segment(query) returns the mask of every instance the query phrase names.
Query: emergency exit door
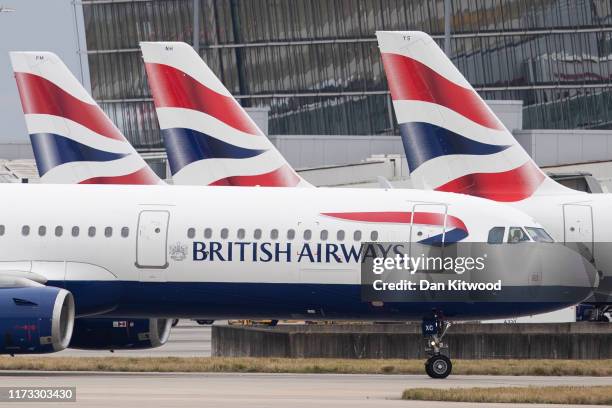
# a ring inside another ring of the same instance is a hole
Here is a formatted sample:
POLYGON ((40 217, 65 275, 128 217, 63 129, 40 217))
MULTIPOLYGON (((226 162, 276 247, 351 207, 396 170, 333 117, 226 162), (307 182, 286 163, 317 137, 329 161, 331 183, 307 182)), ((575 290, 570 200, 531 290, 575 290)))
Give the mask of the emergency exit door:
POLYGON ((590 260, 593 258, 593 243, 594 237, 593 226, 592 209, 590 205, 576 204, 566 204, 563 206, 564 216, 564 240, 567 245, 575 245, 583 256, 590 260))
MULTIPOLYGON (((169 211, 161 211, 145 210, 140 213, 138 221, 138 229, 136 251, 136 267, 143 269, 161 270, 168 267, 167 256, 167 242, 169 215, 169 211)), ((141 271, 141 281, 156 281, 163 280, 163 274, 154 271, 150 272, 141 271)))

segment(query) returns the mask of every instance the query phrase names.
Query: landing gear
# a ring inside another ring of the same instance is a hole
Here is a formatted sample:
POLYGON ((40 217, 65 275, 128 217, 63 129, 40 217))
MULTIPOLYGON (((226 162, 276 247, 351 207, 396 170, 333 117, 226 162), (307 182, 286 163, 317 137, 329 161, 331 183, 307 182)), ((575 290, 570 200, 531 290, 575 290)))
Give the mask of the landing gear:
POLYGON ((610 322, 610 316, 612 316, 612 306, 606 305, 596 308, 595 321, 602 322, 610 322))
POLYGON ((209 320, 199 319, 194 320, 200 325, 212 325, 214 322, 214 320, 209 320))
POLYGON ((442 340, 451 323, 444 320, 442 314, 437 314, 432 318, 424 318, 422 324, 422 331, 426 341, 426 345, 425 350, 430 357, 428 359, 425 364, 425 371, 431 378, 438 379, 446 378, 452 372, 452 363, 449 357, 443 354, 441 350, 448 350, 448 346, 443 343, 442 340))
POLYGON ((612 306, 605 304, 606 305, 578 304, 576 315, 577 321, 604 322, 610 322, 612 314, 612 306))
POLYGON ((451 359, 444 355, 440 354, 431 357, 426 361, 425 366, 426 373, 432 378, 437 379, 442 379, 447 377, 451 373, 452 369, 452 364, 451 359))

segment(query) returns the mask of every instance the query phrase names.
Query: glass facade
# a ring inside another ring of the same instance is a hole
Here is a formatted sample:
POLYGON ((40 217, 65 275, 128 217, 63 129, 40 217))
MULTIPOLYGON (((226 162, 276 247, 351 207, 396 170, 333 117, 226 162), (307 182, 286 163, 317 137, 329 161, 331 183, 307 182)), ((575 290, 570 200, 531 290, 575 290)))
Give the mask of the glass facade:
MULTIPOLYGON (((244 106, 270 108, 269 134, 388 134, 397 132, 390 105, 386 81, 374 35, 375 30, 424 30, 443 43, 444 21, 444 0, 199 0, 199 53, 244 106)), ((484 99, 519 99, 524 101, 524 128, 612 128, 612 2, 608 0, 451 0, 452 18, 451 57, 484 99)), ((193 41, 193 0, 124 1, 92 0, 83 3, 93 96, 140 149, 161 147, 161 141, 138 47, 138 41, 193 41)))

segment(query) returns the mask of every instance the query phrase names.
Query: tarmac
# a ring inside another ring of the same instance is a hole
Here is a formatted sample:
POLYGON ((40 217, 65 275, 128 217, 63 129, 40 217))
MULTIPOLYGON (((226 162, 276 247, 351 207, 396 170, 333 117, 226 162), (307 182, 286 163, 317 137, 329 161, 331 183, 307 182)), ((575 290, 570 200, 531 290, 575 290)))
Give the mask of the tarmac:
MULTIPOLYGON (((152 408, 173 406, 190 407, 260 407, 270 408, 291 406, 296 408, 317 406, 330 407, 452 407, 456 408, 502 406, 534 408, 538 405, 452 403, 409 401, 399 400, 404 389, 412 387, 441 387, 445 388, 468 387, 582 385, 612 385, 612 377, 488 376, 475 376, 453 375, 444 380, 433 380, 425 375, 349 375, 323 374, 197 373, 120 373, 5 371, 0 373, 0 386, 5 387, 41 386, 46 387, 76 387, 76 403, 45 402, 44 406, 104 407, 123 408, 138 406, 152 408)), ((192 356, 211 356, 211 328, 183 319, 172 331, 168 343, 161 347, 149 350, 117 351, 112 354, 107 351, 67 350, 39 357, 52 358, 60 356, 124 356, 128 357, 167 356, 187 357, 192 356)), ((41 403, 19 402, 18 407, 39 407, 41 403)), ((541 405, 550 408, 556 405, 541 405)))
MULTIPOLYGON (((441 387, 445 388, 462 387, 532 386, 567 385, 612 385, 612 377, 546 377, 524 376, 452 376, 444 380, 433 380, 424 375, 361 375, 305 374, 175 373, 97 373, 77 372, 73 373, 27 372, 1 372, 0 379, 3 387, 20 386, 57 386, 76 387, 76 402, 61 405, 69 407, 131 408, 137 406, 145 406, 149 408, 174 406, 187 407, 263 407, 268 408, 283 407, 349 407, 353 408, 370 407, 490 407, 498 404, 479 404, 402 401, 400 397, 403 390, 409 387, 441 387)), ((40 403, 20 402, 19 407, 40 406, 40 403)), ((538 407, 532 404, 520 405, 500 404, 500 406, 511 406, 538 407)), ((44 406, 59 404, 48 402, 44 406)))

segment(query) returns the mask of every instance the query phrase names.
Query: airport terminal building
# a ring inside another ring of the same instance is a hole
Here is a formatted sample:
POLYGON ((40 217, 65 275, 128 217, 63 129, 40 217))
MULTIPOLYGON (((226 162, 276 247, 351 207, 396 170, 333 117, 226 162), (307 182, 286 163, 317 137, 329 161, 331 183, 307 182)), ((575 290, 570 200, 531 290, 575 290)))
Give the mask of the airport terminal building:
MULTIPOLYGON (((424 30, 444 42, 445 0, 292 0, 201 0, 196 4, 199 9, 198 34, 194 39, 193 0, 148 1, 116 1, 94 0, 82 2, 93 95, 124 128, 137 147, 158 147, 161 143, 138 46, 142 40, 170 40, 191 42, 243 106, 269 108, 269 133, 273 135, 298 134, 302 135, 325 134, 358 135, 396 134, 386 79, 374 34, 376 30, 424 30)), ((608 129, 612 127, 612 6, 608 0, 451 0, 450 54, 460 70, 485 99, 523 101, 524 116, 523 127, 527 129, 608 129)))

